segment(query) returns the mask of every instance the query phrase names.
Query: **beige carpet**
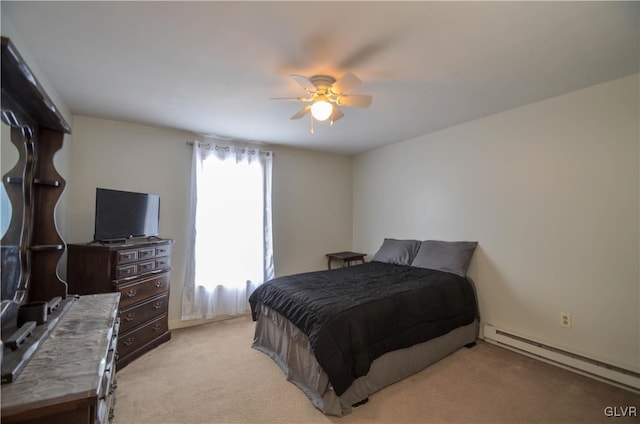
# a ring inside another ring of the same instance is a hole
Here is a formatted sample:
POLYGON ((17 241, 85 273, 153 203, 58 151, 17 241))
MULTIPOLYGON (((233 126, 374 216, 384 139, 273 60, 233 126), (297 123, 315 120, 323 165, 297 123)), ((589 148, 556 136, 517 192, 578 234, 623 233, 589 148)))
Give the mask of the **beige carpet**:
POLYGON ((118 384, 114 424, 137 423, 585 423, 609 422, 613 423, 640 422, 640 417, 605 417, 605 407, 616 407, 620 416, 621 407, 634 406, 640 415, 640 395, 599 382, 483 342, 471 349, 462 349, 418 374, 386 388, 371 396, 369 403, 354 409, 352 414, 342 418, 325 416, 314 408, 302 392, 286 380, 280 368, 266 355, 249 347, 253 337, 253 324, 248 316, 174 331, 171 340, 128 365, 117 374, 118 384))

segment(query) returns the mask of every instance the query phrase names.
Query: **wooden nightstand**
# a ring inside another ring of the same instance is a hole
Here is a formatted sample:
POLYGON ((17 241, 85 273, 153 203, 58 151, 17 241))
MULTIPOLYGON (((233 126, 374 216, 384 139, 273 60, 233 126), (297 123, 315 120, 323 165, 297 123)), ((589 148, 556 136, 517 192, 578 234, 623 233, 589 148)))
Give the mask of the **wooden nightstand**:
POLYGON ((331 264, 334 260, 342 262, 343 266, 348 266, 352 264, 350 263, 358 261, 362 263, 366 263, 364 257, 368 254, 364 253, 360 253, 348 251, 338 252, 325 254, 328 259, 328 269, 332 269, 331 264))

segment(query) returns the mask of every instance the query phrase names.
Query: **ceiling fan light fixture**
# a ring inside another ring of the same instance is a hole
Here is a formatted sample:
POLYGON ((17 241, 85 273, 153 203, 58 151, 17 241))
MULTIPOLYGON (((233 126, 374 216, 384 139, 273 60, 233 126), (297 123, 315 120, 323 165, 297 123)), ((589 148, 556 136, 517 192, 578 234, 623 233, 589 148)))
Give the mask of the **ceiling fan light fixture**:
POLYGON ((329 102, 322 100, 314 102, 311 108, 311 113, 316 120, 320 121, 324 121, 328 119, 332 114, 333 110, 333 106, 329 102))
POLYGON ((356 76, 351 73, 347 73, 338 80, 330 76, 324 75, 315 75, 310 77, 306 77, 301 75, 290 75, 307 93, 308 97, 282 98, 271 98, 274 100, 291 100, 308 103, 289 119, 295 120, 299 119, 309 114, 311 126, 310 131, 312 135, 314 132, 314 120, 319 121, 324 121, 329 120, 331 125, 345 116, 338 106, 366 108, 371 104, 372 96, 360 94, 348 94, 344 92, 361 85, 361 81, 356 76))

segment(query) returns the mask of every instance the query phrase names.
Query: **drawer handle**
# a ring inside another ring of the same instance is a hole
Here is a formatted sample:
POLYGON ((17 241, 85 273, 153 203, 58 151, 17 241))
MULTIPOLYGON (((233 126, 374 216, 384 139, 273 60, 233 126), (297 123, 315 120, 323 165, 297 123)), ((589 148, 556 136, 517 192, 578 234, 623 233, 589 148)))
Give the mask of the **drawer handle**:
POLYGON ((161 326, 159 323, 157 323, 152 327, 155 332, 156 330, 156 332, 160 330, 161 326))
POLYGON ((155 284, 155 286, 158 288, 160 288, 165 284, 161 281, 157 281, 155 284))
POLYGON ((127 297, 130 298, 135 297, 137 293, 136 289, 130 289, 126 294, 127 297))
POLYGON ((156 302, 153 306, 154 306, 154 309, 159 309, 163 306, 163 302, 161 301, 156 302))
POLYGON ((129 312, 125 318, 126 321, 129 322, 133 321, 135 318, 135 313, 131 312, 130 313, 129 312))
POLYGON ((133 337, 129 337, 123 341, 123 344, 128 347, 129 346, 130 346, 135 342, 135 338, 133 337))
POLYGON ((139 277, 136 275, 132 275, 134 276, 126 277, 123 278, 119 281, 122 282, 120 283, 134 280, 139 277))

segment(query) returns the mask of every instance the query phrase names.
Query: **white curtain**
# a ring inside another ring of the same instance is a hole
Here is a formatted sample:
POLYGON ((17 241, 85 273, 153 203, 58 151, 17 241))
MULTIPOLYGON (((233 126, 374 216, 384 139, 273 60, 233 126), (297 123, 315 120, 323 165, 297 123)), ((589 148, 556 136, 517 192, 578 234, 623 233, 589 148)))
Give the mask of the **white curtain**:
POLYGON ((234 315, 246 313, 249 309, 248 296, 262 283, 274 277, 271 219, 271 185, 272 153, 244 147, 222 146, 194 142, 192 159, 190 217, 187 241, 187 262, 183 294, 182 319, 209 319, 219 315, 234 315))

